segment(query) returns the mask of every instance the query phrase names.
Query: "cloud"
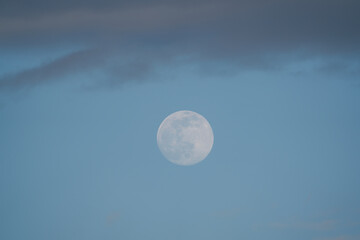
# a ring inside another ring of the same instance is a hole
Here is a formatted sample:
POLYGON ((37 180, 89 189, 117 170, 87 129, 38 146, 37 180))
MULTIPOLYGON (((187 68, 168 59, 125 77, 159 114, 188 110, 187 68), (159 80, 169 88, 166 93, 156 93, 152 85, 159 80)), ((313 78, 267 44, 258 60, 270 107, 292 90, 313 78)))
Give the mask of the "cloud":
POLYGON ((324 52, 348 51, 358 49, 360 40, 360 34, 357 30, 360 20, 358 13, 360 9, 360 2, 353 0, 301 0, 290 1, 286 0, 267 1, 263 0, 251 1, 247 0, 237 1, 230 0, 169 2, 161 1, 135 1, 135 3, 125 2, 118 4, 114 1, 106 1, 102 4, 98 1, 91 1, 85 5, 80 1, 70 2, 65 0, 56 10, 51 4, 37 0, 31 6, 41 6, 42 11, 34 7, 30 7, 25 16, 18 13, 15 7, 8 7, 7 14, 2 14, 0 20, 2 24, 0 28, 3 44, 19 41, 19 37, 25 42, 32 39, 40 39, 45 37, 51 41, 61 41, 70 37, 79 38, 85 41, 111 41, 111 39, 129 39, 138 41, 142 43, 153 44, 168 42, 174 42, 198 48, 202 46, 206 48, 203 52, 223 53, 254 52, 272 50, 277 51, 305 47, 312 47, 324 52))
POLYGON ((338 222, 334 220, 323 220, 325 221, 317 222, 303 222, 283 223, 274 223, 270 224, 271 227, 277 229, 282 229, 280 230, 287 229, 295 229, 314 230, 319 231, 330 230, 334 229, 338 224, 338 222))
POLYGON ((86 50, 78 51, 44 64, 40 66, 33 68, 24 70, 15 74, 4 76, 0 78, 0 89, 16 89, 20 87, 27 87, 37 85, 45 82, 52 81, 59 79, 59 78, 68 76, 70 74, 74 74, 90 70, 104 62, 103 53, 100 51, 91 49, 93 50, 86 50))
POLYGON ((358 240, 360 239, 360 235, 339 235, 341 236, 328 237, 322 238, 317 238, 313 240, 358 240))
POLYGON ((111 213, 107 216, 106 221, 108 225, 111 225, 115 223, 120 220, 121 216, 120 212, 115 212, 111 213))
POLYGON ((42 84, 55 82, 61 80, 77 81, 77 79, 88 78, 93 80, 85 83, 84 87, 87 89, 120 87, 127 82, 141 82, 156 74, 155 67, 153 62, 164 62, 171 63, 173 56, 165 56, 162 52, 148 53, 144 50, 138 52, 134 49, 106 48, 92 48, 84 50, 76 51, 69 54, 30 69, 25 69, 13 74, 8 74, 0 77, 0 90, 14 90, 32 87, 42 84))
POLYGON ((357 65, 353 65, 354 60, 358 60, 360 55, 360 32, 357 28, 360 24, 360 2, 356 0, 277 0, 273 1, 259 0, 224 0, 146 1, 142 0, 128 1, 117 1, 111 0, 101 1, 91 0, 86 2, 79 0, 50 1, 35 0, 30 3, 24 0, 14 1, 6 0, 5 8, 0 8, 0 49, 30 48, 41 45, 53 46, 68 42, 88 46, 94 46, 94 50, 79 51, 32 69, 26 69, 15 74, 1 77, 0 88, 14 88, 40 84, 76 74, 97 70, 103 72, 106 80, 96 82, 96 85, 117 86, 127 82, 149 79, 156 71, 155 66, 161 64, 165 68, 172 62, 182 57, 189 57, 205 72, 216 72, 215 66, 230 66, 238 71, 246 69, 269 70, 281 70, 288 63, 317 58, 324 59, 316 70, 322 72, 336 71, 341 72, 356 72, 357 65), (327 58, 337 58, 336 62, 327 62, 327 58), (163 61, 168 57, 171 61, 163 61), (117 63, 110 63, 109 59, 117 63))

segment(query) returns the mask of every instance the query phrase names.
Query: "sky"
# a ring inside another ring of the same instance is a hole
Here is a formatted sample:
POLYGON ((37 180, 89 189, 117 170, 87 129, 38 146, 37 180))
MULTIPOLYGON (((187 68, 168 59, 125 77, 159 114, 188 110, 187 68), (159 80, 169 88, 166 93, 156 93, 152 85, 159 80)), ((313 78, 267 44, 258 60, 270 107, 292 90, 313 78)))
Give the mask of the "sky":
POLYGON ((1 0, 0 5, 0 239, 12 240, 115 239, 136 240, 145 239, 168 240, 237 240, 241 239, 270 240, 360 240, 360 235, 360 20, 360 2, 356 0, 186 0, 182 1, 142 0, 92 0, 88 1, 76 0, 1 0), (157 146, 156 135, 160 123, 170 114, 180 110, 196 111, 208 120, 214 132, 214 145, 206 160, 192 166, 178 166, 166 160, 157 146))

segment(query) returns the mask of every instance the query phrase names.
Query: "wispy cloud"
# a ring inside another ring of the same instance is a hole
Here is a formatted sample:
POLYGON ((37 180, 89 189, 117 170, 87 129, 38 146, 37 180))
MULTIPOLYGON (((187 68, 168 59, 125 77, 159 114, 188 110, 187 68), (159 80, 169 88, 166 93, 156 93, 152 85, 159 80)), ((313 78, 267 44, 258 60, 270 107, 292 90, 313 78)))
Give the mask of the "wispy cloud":
POLYGON ((322 231, 327 230, 331 230, 338 226, 338 222, 334 220, 323 220, 325 221, 313 222, 293 222, 281 223, 279 222, 270 224, 270 228, 271 227, 275 229, 282 229, 280 230, 289 229, 296 229, 311 230, 322 231))
POLYGON ((110 49, 88 49, 86 50, 77 51, 30 69, 26 69, 14 74, 10 74, 0 77, 0 90, 15 90, 25 88, 33 87, 41 84, 50 83, 65 79, 75 81, 81 76, 90 77, 94 81, 86 83, 86 88, 113 87, 120 86, 126 82, 141 81, 147 78, 154 72, 153 67, 150 61, 137 59, 125 58, 120 60, 114 57, 117 54, 108 50, 110 49), (102 77, 94 78, 97 72, 101 72, 102 77))
POLYGON ((313 240, 360 240, 360 235, 338 235, 336 236, 330 237, 320 238, 316 238, 313 240))
POLYGON ((62 77, 65 77, 70 74, 74 74, 90 70, 97 66, 103 64, 105 60, 103 56, 105 54, 98 50, 85 50, 74 52, 68 55, 61 57, 57 59, 34 68, 24 70, 17 73, 11 75, 3 76, 0 80, 0 89, 16 89, 20 87, 28 87, 40 84, 42 83, 56 80, 62 77))

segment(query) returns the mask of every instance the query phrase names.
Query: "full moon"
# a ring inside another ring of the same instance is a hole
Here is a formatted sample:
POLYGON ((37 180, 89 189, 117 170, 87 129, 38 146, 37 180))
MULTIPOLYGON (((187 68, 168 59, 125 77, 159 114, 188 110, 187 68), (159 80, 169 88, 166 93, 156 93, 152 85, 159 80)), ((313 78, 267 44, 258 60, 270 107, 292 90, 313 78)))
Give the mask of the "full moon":
POLYGON ((160 125, 157 134, 157 143, 162 154, 171 162, 180 165, 186 166, 193 165, 200 162, 205 159, 212 149, 214 138, 212 129, 208 121, 201 115, 192 111, 178 111, 166 117, 160 125))

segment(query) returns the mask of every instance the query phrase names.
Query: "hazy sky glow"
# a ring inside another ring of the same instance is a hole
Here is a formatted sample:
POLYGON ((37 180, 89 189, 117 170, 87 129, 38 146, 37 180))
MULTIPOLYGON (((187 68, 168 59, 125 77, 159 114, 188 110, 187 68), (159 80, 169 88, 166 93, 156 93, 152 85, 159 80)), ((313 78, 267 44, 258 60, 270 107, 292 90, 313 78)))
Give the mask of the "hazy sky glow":
POLYGON ((360 38, 360 2, 353 0, 316 0, 234 1, 230 0, 146 1, 85 1, 4 0, 0 5, 0 239, 13 240, 143 239, 206 240, 232 239, 303 240, 360 240, 360 235, 360 38), (202 163, 189 167, 181 167, 167 161, 159 151, 156 141, 157 128, 166 116, 178 110, 192 110, 206 117, 213 129, 215 138, 211 153, 202 163))

